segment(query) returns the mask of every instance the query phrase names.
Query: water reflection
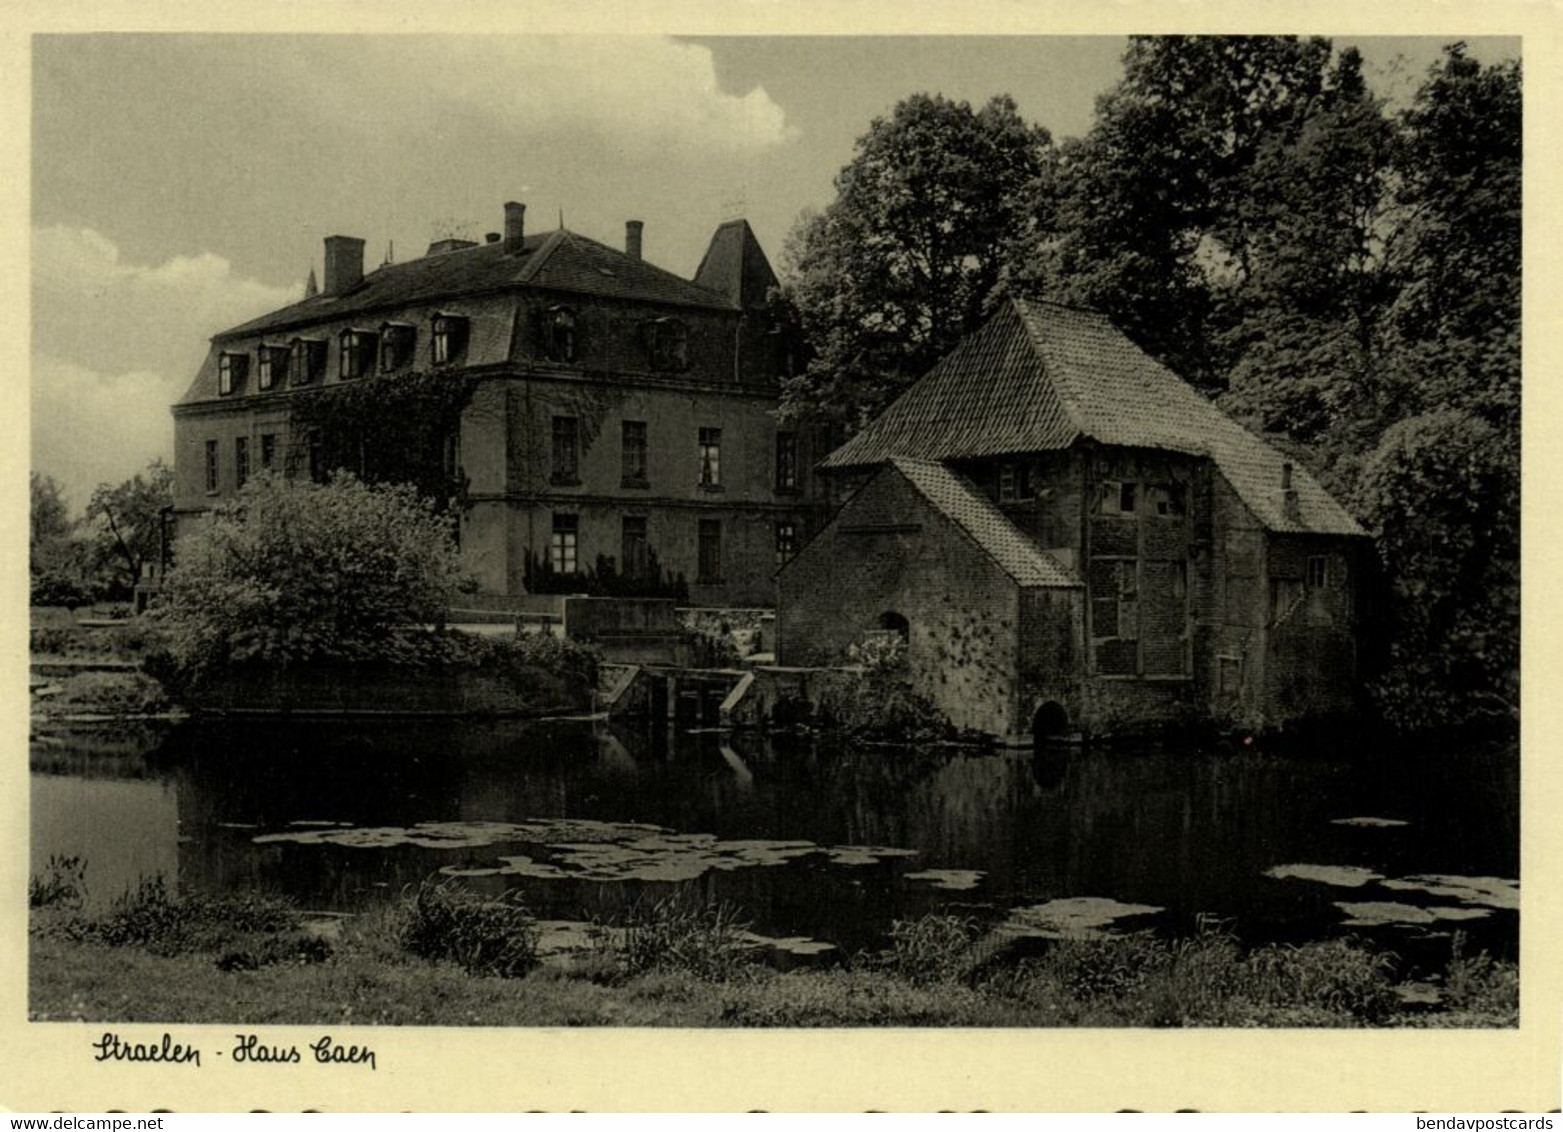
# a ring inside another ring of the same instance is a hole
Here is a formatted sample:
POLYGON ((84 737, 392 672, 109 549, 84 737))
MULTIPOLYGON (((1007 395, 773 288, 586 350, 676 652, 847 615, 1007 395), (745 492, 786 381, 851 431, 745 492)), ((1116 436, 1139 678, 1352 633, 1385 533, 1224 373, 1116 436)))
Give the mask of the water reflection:
MULTIPOLYGON (((369 907, 443 867, 490 891, 518 887, 541 917, 567 920, 611 911, 642 894, 681 885, 740 906, 762 934, 824 938, 849 950, 878 944, 891 919, 947 907, 1000 922, 1011 910, 1087 897, 1161 909, 1160 926, 1187 931, 1202 912, 1224 917, 1250 938, 1301 938, 1353 930, 1408 930, 1339 905, 1341 889, 1317 878, 1363 877, 1358 904, 1451 905, 1450 893, 1517 876, 1517 752, 1506 745, 1418 751, 1412 763, 1369 750, 1291 757, 1187 746, 982 753, 832 747, 744 734, 657 735, 575 723, 402 723, 386 726, 247 721, 242 727, 198 722, 142 739, 93 731, 57 736, 33 747, 34 870, 53 852, 86 855, 93 892, 101 898, 154 870, 204 891, 285 891, 307 909, 352 911, 369 907), (640 823, 655 830, 592 848, 583 823, 640 823), (755 840, 815 846, 817 850, 730 849, 755 840), (538 832, 542 820, 572 819, 559 836, 538 832), (448 840, 405 835, 436 822, 448 840), (897 857, 850 847, 915 849, 897 857)), ((1513 950, 1517 901, 1460 926, 1498 950, 1513 950)), ((1438 915, 1406 921, 1425 934, 1448 927, 1438 915)))

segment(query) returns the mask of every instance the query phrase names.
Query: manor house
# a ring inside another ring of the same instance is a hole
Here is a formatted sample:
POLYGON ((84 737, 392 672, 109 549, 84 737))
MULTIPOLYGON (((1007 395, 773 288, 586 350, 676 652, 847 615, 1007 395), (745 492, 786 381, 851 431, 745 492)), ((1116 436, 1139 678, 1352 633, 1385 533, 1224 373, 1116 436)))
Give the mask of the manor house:
POLYGON ((809 470, 825 452, 807 433, 777 427, 778 378, 789 361, 791 340, 771 314, 772 267, 744 219, 720 224, 693 279, 682 278, 643 259, 641 221, 627 221, 623 247, 610 247, 570 231, 527 232, 523 204, 508 203, 503 228, 480 243, 452 238, 433 243, 422 257, 364 272, 364 240, 345 236, 326 237, 322 283, 299 302, 215 335, 199 373, 173 411, 176 440, 176 514, 182 527, 241 488, 261 468, 324 476, 319 438, 296 424, 296 401, 351 382, 382 389, 414 371, 471 381, 473 393, 445 442, 444 458, 460 491, 459 546, 485 600, 501 607, 530 592, 603 592, 675 596, 692 604, 769 606, 775 603, 774 573, 818 524, 824 499, 809 470))

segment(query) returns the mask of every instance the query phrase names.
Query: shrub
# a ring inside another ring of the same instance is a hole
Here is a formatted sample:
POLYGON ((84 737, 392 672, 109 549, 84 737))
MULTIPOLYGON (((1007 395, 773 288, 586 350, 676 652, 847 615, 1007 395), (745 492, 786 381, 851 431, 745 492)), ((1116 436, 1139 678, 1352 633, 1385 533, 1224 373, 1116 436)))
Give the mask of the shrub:
POLYGON ((678 895, 651 902, 637 901, 611 925, 598 925, 594 937, 600 947, 615 955, 627 974, 634 975, 654 971, 674 971, 721 982, 735 976, 750 964, 753 944, 747 937, 748 923, 739 919, 738 909, 727 903, 708 903, 697 897, 678 895))
POLYGON ((1272 945, 1254 950, 1247 958, 1244 989, 1249 999, 1277 1006, 1306 1006, 1345 1013, 1369 1022, 1379 1022, 1398 1009, 1399 1002, 1391 980, 1396 958, 1390 954, 1371 951, 1345 939, 1292 946, 1272 945))
POLYGON ((849 649, 849 661, 859 669, 855 677, 839 687, 834 686, 822 697, 821 714, 860 737, 890 740, 934 740, 952 737, 955 731, 945 716, 928 698, 914 689, 904 641, 897 635, 883 633, 849 649))
POLYGON ((394 625, 443 620, 460 575, 448 520, 407 486, 368 485, 342 472, 325 485, 261 474, 253 478, 234 500, 219 507, 202 526, 181 541, 165 590, 173 657, 192 673, 227 663, 255 660, 273 662, 374 654, 394 625))
POLYGON ((519 978, 538 964, 538 935, 534 920, 515 891, 508 891, 494 899, 485 898, 451 882, 423 881, 406 902, 396 937, 403 949, 422 958, 453 961, 470 974, 519 978))
POLYGON ((83 857, 51 855, 42 874, 30 876, 28 890, 29 907, 34 909, 51 908, 80 908, 87 892, 85 879, 86 861, 83 857))

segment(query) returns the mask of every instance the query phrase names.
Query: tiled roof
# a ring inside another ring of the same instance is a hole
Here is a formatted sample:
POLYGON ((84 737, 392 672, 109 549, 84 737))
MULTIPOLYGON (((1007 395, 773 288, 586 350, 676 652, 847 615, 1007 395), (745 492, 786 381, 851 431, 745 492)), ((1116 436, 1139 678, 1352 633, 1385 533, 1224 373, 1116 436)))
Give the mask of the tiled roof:
POLYGON ((941 463, 904 457, 893 457, 890 462, 934 508, 957 525, 1011 577, 1023 587, 1080 587, 1080 579, 1023 533, 968 481, 941 463))
POLYGON ((359 285, 342 296, 316 295, 220 333, 217 338, 244 336, 310 324, 319 321, 490 291, 526 286, 612 298, 731 310, 735 305, 718 293, 596 241, 562 229, 527 237, 520 254, 506 254, 503 243, 490 243, 383 266, 366 274, 359 285))
POLYGON ((714 233, 695 275, 695 283, 725 297, 737 305, 746 309, 764 304, 770 291, 778 282, 773 270, 746 220, 738 219, 722 223, 714 233))
POLYGON ((1293 467, 1292 486, 1298 495, 1298 519, 1288 519, 1283 504, 1282 469, 1288 458, 1237 423, 1124 336, 1105 316, 1048 303, 1013 300, 961 343, 869 425, 825 460, 824 467, 871 466, 897 455, 936 460, 977 457, 1066 448, 1083 437, 1105 444, 1156 449, 1209 457, 1255 516, 1271 530, 1362 535, 1362 527, 1301 467, 1293 467))

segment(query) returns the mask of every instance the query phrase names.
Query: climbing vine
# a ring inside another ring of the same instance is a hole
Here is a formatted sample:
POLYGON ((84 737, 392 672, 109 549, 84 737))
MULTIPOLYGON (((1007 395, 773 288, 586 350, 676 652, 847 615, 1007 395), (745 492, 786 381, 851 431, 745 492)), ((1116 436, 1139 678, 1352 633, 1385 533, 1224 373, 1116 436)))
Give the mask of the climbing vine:
POLYGON ((399 375, 381 375, 296 393, 291 400, 291 434, 294 439, 288 454, 289 471, 321 478, 335 470, 345 468, 369 483, 407 483, 441 509, 460 506, 466 494, 466 479, 453 455, 462 415, 471 400, 475 382, 472 378, 449 374, 416 372, 399 375))

